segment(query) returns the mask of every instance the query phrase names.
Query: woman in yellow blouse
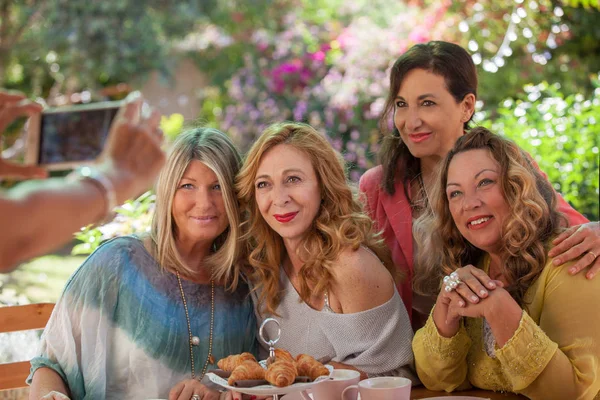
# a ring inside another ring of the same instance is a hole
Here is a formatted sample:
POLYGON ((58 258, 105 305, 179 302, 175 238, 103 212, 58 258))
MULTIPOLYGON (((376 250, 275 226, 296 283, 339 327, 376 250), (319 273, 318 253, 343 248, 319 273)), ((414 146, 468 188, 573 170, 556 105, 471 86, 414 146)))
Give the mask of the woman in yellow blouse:
POLYGON ((569 275, 568 268, 555 268, 547 254, 552 238, 559 234, 562 216, 555 209, 555 195, 549 183, 541 177, 528 158, 515 144, 482 128, 477 128, 460 138, 443 163, 435 190, 431 195, 432 212, 417 220, 418 232, 429 232, 415 237, 419 244, 418 263, 432 270, 414 285, 423 289, 437 290, 443 274, 448 274, 426 325, 416 333, 413 344, 418 375, 427 388, 449 392, 473 386, 490 390, 516 392, 533 399, 600 399, 600 281, 569 275))

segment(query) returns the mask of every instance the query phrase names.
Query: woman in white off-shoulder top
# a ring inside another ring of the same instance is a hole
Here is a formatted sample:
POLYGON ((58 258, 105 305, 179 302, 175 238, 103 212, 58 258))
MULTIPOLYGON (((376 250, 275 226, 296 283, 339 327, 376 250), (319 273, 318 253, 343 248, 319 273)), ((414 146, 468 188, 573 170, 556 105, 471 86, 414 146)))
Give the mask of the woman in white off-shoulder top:
MULTIPOLYGON (((395 287, 395 269, 383 240, 372 231, 372 222, 362 209, 346 179, 343 159, 331 146, 322 134, 306 124, 288 122, 269 126, 251 148, 237 179, 239 197, 248 214, 246 223, 249 269, 247 274, 254 289, 253 296, 259 321, 272 316, 279 320, 282 332, 278 345, 295 355, 305 353, 339 368, 357 369, 365 375, 400 375, 412 377, 413 355, 411 349, 412 331, 407 313, 395 287)), ((267 335, 274 334, 267 329, 267 335)))

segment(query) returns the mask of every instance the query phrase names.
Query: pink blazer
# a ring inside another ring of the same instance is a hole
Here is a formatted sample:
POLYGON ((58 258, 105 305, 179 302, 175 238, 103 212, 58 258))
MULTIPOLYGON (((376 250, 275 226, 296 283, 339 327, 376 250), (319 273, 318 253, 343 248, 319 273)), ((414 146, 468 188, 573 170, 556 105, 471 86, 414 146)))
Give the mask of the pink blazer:
MULTIPOLYGON (((410 205, 401 182, 396 182, 394 196, 389 196, 381 186, 383 172, 382 165, 367 170, 361 178, 359 184, 360 191, 366 195, 366 210, 375 223, 376 229, 381 230, 384 239, 392 254, 392 258, 397 268, 405 273, 404 281, 396 285, 412 321, 412 296, 413 260, 412 215, 410 205)), ((559 202, 558 209, 567 217, 570 226, 590 222, 570 206, 559 193, 558 198, 559 202)), ((546 173, 541 173, 547 178, 546 173)))

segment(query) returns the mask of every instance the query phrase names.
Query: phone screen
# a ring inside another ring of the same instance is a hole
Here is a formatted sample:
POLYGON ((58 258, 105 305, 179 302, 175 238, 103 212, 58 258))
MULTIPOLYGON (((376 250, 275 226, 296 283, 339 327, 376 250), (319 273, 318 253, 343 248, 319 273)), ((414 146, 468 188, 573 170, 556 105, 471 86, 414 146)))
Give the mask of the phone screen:
POLYGON ((74 163, 95 160, 101 153, 110 128, 111 123, 118 111, 118 106, 105 108, 81 110, 57 111, 42 114, 40 125, 40 130, 38 154, 38 164, 74 163))

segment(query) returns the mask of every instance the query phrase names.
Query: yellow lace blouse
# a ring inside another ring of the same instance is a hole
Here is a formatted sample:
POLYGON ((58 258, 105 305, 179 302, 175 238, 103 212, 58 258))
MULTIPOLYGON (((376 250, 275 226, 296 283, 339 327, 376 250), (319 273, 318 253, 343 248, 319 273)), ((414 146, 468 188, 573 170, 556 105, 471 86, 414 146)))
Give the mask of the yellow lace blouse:
MULTIPOLYGON (((416 333, 413 342, 417 372, 422 382, 428 389, 451 391, 465 389, 471 386, 489 390, 520 393, 532 399, 553 400, 600 399, 600 277, 592 280, 587 280, 582 272, 575 276, 568 275, 568 266, 554 267, 549 260, 541 275, 526 293, 524 310, 518 329, 510 340, 501 348, 495 347, 495 358, 485 351, 482 319, 465 318, 457 335, 451 338, 440 337, 431 315, 424 327, 416 333)), ((487 270, 489 259, 480 264, 487 270)))

